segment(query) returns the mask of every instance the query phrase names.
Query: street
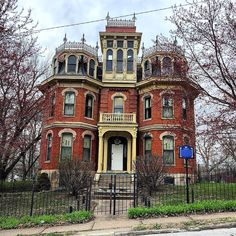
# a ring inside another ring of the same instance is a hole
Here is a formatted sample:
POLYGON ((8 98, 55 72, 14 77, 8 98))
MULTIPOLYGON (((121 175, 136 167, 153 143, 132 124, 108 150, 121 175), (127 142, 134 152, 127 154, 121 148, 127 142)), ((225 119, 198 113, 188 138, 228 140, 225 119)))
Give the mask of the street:
MULTIPOLYGON (((158 234, 158 236, 191 236, 204 236, 202 235, 209 236, 236 236, 236 228, 230 228, 228 229, 220 229, 206 230, 194 232, 195 231, 187 232, 175 233, 171 233, 165 234, 167 233, 162 234, 158 234)), ((157 236, 157 234, 153 234, 150 236, 157 236)))

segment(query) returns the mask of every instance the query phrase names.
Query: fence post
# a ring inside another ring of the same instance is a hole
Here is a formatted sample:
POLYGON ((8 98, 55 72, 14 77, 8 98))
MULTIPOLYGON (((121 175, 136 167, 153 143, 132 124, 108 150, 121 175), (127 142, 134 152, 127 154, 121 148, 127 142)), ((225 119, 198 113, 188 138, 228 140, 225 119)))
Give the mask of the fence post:
POLYGON ((34 215, 33 214, 34 199, 35 189, 35 176, 33 179, 33 183, 32 192, 31 199, 30 212, 30 216, 34 215))
POLYGON ((194 203, 194 189, 192 187, 191 191, 192 189, 192 203, 194 203))
POLYGON ((76 195, 77 205, 77 211, 81 210, 80 209, 80 194, 78 190, 77 193, 77 197, 76 195))
POLYGON ((114 186, 113 191, 113 215, 115 215, 116 211, 116 175, 114 175, 114 183, 113 188, 114 186))
POLYGON ((113 179, 113 175, 111 175, 110 184, 109 182, 110 196, 110 212, 109 212, 111 215, 112 207, 112 193, 113 179))
POLYGON ((186 189, 187 203, 189 203, 189 185, 188 170, 188 159, 186 159, 186 189))
POLYGON ((136 176, 134 173, 134 180, 133 185, 134 183, 133 194, 133 206, 135 209, 136 205, 136 176))

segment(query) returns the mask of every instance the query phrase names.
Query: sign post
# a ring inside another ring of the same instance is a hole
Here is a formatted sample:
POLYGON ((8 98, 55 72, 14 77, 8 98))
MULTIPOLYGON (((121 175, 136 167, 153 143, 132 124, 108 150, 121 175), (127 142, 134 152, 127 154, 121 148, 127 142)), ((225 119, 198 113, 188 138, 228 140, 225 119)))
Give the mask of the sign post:
POLYGON ((188 169, 188 161, 189 159, 193 159, 193 152, 194 154, 193 149, 194 148, 188 145, 184 145, 179 147, 179 157, 185 159, 186 163, 186 197, 187 203, 191 202, 189 200, 189 186, 188 169))

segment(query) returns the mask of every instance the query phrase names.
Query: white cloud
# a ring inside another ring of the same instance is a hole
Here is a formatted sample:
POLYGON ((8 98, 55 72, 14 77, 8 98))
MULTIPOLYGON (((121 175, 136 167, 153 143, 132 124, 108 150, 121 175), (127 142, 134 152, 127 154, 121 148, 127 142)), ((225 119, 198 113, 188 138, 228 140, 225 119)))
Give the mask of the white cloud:
MULTIPOLYGON (((69 0, 71 1, 63 0, 19 0, 19 7, 23 7, 26 9, 32 8, 32 17, 34 22, 38 22, 38 29, 56 26, 88 21, 105 18, 108 11, 111 17, 129 14, 168 7, 175 4, 184 3, 184 0, 177 0, 173 1, 169 0, 159 0, 155 1, 151 0, 128 0, 130 1, 122 0, 101 0, 97 1, 91 0, 69 0)), ((104 31, 105 29, 106 21, 59 29, 39 32, 38 37, 38 41, 42 48, 46 48, 45 53, 51 56, 54 52, 55 48, 59 46, 62 42, 65 32, 69 41, 80 41, 83 33, 85 34, 86 42, 94 47, 97 40, 99 43, 99 31, 104 31)), ((145 47, 149 47, 153 45, 151 39, 155 39, 156 35, 161 33, 167 35, 172 26, 169 22, 165 21, 165 17, 171 15, 171 10, 164 10, 147 14, 139 15, 137 17, 136 25, 137 31, 143 33, 142 39, 145 43, 145 47)))

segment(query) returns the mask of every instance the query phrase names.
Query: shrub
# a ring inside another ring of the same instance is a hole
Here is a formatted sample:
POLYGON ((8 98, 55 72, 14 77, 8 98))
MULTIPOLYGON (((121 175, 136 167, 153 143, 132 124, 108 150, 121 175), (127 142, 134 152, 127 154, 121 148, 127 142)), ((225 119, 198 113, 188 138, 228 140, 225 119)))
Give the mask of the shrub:
POLYGON ((142 195, 147 196, 151 196, 153 192, 156 192, 160 185, 163 185, 164 179, 166 175, 167 168, 164 166, 163 159, 157 156, 147 155, 145 156, 138 156, 136 160, 134 168, 135 168, 138 181, 138 188, 142 195))
POLYGON ((67 160, 60 162, 59 167, 59 174, 60 184, 61 186, 66 188, 68 192, 72 193, 73 195, 77 195, 77 193, 81 190, 88 188, 90 186, 90 182, 94 175, 94 163, 92 162, 84 161, 76 159, 77 160, 67 160))
POLYGON ((47 173, 42 173, 37 176, 37 180, 35 188, 36 191, 50 190, 51 185, 50 180, 47 173))
POLYGON ((23 181, 19 181, 5 182, 0 182, 0 192, 18 192, 31 191, 33 187, 33 181, 31 180, 27 180, 23 181))
POLYGON ((198 202, 190 204, 168 205, 159 205, 154 207, 148 208, 138 207, 140 208, 130 208, 128 211, 128 217, 131 218, 136 218, 140 217, 143 218, 147 218, 155 216, 170 216, 183 214, 190 213, 204 213, 224 211, 236 211, 236 200, 226 201, 220 200, 216 200, 210 201, 211 200, 207 201, 198 202))
POLYGON ((69 222, 72 223, 82 223, 90 220, 93 218, 93 214, 91 212, 85 211, 76 211, 74 212, 62 215, 47 215, 28 217, 30 216, 25 216, 20 218, 10 217, 0 217, 0 229, 10 229, 20 227, 31 227, 39 225, 51 224, 55 224, 60 223, 60 224, 69 222))

